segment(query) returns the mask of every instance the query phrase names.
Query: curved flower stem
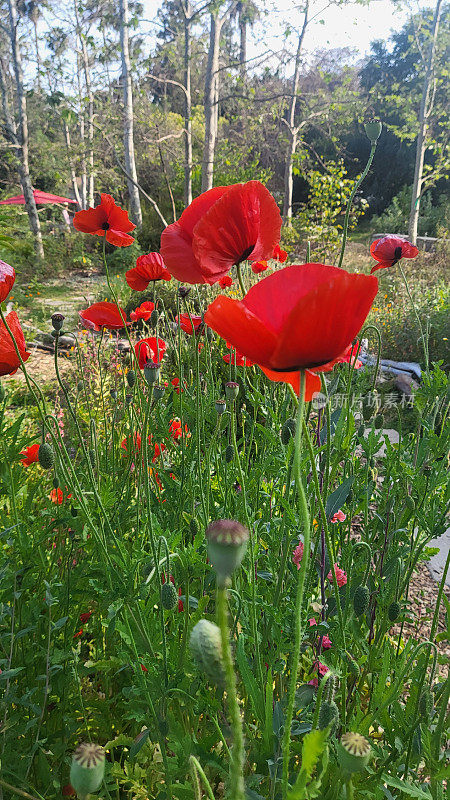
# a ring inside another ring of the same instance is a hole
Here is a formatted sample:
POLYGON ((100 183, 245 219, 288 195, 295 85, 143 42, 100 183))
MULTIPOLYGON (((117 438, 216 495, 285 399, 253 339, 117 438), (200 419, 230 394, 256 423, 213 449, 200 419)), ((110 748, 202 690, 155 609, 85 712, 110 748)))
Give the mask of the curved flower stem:
POLYGON ((289 764, 291 735, 291 728, 293 716, 298 670, 300 659, 300 651, 303 633, 302 616, 302 609, 305 584, 308 571, 310 552, 310 519, 305 490, 301 473, 302 436, 304 416, 306 375, 305 370, 300 370, 300 386, 295 439, 294 464, 294 474, 298 494, 300 515, 303 522, 304 534, 304 550, 298 577, 295 605, 295 637, 288 692, 288 699, 282 744, 283 760, 282 783, 282 798, 286 800, 288 792, 289 764))
POLYGON ((201 788, 199 782, 197 772, 201 778, 205 788, 209 800, 215 800, 213 792, 210 784, 206 776, 204 771, 199 762, 195 756, 191 755, 189 759, 190 766, 194 781, 194 790, 198 786, 200 793, 197 797, 202 798, 201 788))
POLYGON ((245 754, 244 749, 244 740, 242 722, 237 696, 236 683, 236 678, 234 670, 229 636, 227 602, 227 588, 222 584, 217 591, 217 604, 218 620, 221 636, 222 654, 227 694, 227 700, 231 721, 233 736, 233 746, 231 751, 230 774, 230 796, 235 800, 244 800, 245 795, 243 771, 245 754))
POLYGON ((372 387, 372 390, 374 390, 376 385, 377 376, 378 376, 379 367, 381 356, 381 334, 378 328, 374 325, 366 325, 361 333, 361 338, 366 331, 370 330, 374 331, 377 337, 378 346, 377 353, 377 358, 372 387))
POLYGON ((375 140, 371 146, 369 157, 365 168, 359 179, 356 182, 351 193, 347 206, 343 228, 343 237, 340 255, 337 265, 341 269, 347 240, 349 217, 354 198, 359 187, 367 175, 372 163, 375 153, 377 144, 375 140))
POLYGON ((398 265, 400 273, 403 279, 408 296, 409 299, 418 324, 421 336, 424 353, 426 371, 428 372, 429 368, 429 360, 428 341, 423 328, 421 320, 412 296, 410 290, 408 282, 406 276, 400 262, 398 265))

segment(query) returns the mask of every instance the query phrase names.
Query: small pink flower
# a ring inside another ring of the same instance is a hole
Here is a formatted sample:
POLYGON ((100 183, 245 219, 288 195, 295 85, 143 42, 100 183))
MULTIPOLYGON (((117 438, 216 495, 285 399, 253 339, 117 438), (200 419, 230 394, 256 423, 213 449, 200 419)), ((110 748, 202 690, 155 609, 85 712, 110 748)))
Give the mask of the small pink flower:
POLYGON ((329 669, 326 665, 319 661, 316 661, 313 665, 313 669, 318 672, 321 677, 323 677, 329 670, 329 669))
POLYGON ((346 519, 346 514, 343 513, 342 510, 340 510, 334 514, 331 519, 331 523, 342 522, 346 519))
POLYGON ((310 618, 308 621, 309 625, 312 626, 316 626, 317 624, 316 619, 314 618, 310 618))
MULTIPOLYGON (((334 564, 334 569, 338 586, 340 587, 344 586, 347 582, 347 575, 343 570, 339 568, 337 564, 334 564)), ((331 569, 326 578, 331 582, 332 580, 332 574, 331 569)))
POLYGON ((302 542, 300 542, 294 550, 292 558, 293 563, 297 565, 297 569, 300 569, 300 563, 303 557, 304 546, 302 542))
POLYGON ((324 650, 329 649, 331 648, 332 644, 332 643, 328 635, 324 635, 322 639, 322 647, 324 650))

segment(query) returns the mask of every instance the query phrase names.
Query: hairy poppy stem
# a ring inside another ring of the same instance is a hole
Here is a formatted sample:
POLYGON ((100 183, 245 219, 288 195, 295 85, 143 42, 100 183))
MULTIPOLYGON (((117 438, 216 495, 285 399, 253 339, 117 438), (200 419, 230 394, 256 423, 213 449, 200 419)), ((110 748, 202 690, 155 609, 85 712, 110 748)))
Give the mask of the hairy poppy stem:
POLYGON ((341 269, 347 240, 349 219, 350 213, 354 198, 359 187, 367 175, 371 166, 376 150, 377 142, 373 140, 368 160, 365 168, 359 179, 355 183, 347 205, 343 228, 343 236, 341 250, 337 266, 341 269))
POLYGON ((399 262, 398 266, 405 285, 406 290, 414 313, 418 324, 421 336, 422 344, 424 352, 425 363, 425 367, 427 372, 429 371, 429 363, 428 340, 425 334, 420 317, 411 294, 408 282, 406 276, 402 267, 399 262))
POLYGON ((295 439, 294 466, 294 475, 298 493, 300 516, 303 523, 304 549, 303 556, 298 574, 297 590, 296 594, 294 628, 295 634, 293 656, 291 665, 288 698, 282 745, 283 757, 282 786, 282 799, 286 800, 288 794, 289 764, 292 724, 298 671, 300 659, 300 651, 304 627, 302 617, 302 610, 305 584, 308 571, 310 552, 310 520, 308 506, 301 471, 302 438, 305 402, 306 373, 301 369, 300 374, 300 386, 295 439))

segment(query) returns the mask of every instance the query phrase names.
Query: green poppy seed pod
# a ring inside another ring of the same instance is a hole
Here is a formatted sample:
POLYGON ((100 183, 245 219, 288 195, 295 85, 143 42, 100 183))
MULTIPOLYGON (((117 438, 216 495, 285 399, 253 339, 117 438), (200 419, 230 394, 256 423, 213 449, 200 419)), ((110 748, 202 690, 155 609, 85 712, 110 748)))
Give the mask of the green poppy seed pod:
POLYGON ((38 460, 40 465, 45 469, 51 469, 54 465, 54 453, 53 449, 50 444, 46 443, 42 443, 39 447, 38 452, 38 460))
POLYGON ((232 401, 236 400, 239 390, 239 384, 233 381, 230 381, 225 384, 225 396, 228 401, 232 401))
POLYGON ((65 317, 65 316, 60 313, 54 313, 51 318, 52 325, 55 331, 56 332, 60 332, 62 329, 65 317))
POLYGON ((216 572, 218 582, 222 583, 228 578, 240 564, 245 554, 249 535, 247 528, 235 520, 221 519, 210 523, 206 531, 206 535, 208 546, 208 556, 216 572))
POLYGON ((388 617, 391 622, 395 622, 398 618, 400 613, 400 605, 397 601, 393 601, 390 605, 388 609, 388 617))
POLYGON ((172 582, 168 581, 162 585, 161 590, 161 601, 162 607, 166 610, 171 611, 177 605, 178 597, 176 589, 172 582))
POLYGON ((146 380, 149 385, 153 385, 158 382, 160 373, 160 368, 159 364, 155 364, 149 361, 144 367, 144 376, 146 380))
POLYGON ((285 422, 281 430, 281 440, 283 445, 287 446, 290 440, 294 437, 295 433, 296 425, 295 420, 289 417, 285 422))
POLYGON ((155 327, 157 324, 159 316, 158 312, 156 308, 154 308, 151 313, 149 322, 150 322, 151 327, 155 327))
POLYGON ((126 377, 127 383, 129 387, 129 388, 133 388, 135 384, 136 380, 136 374, 134 370, 131 369, 127 372, 126 377))
POLYGON ((217 625, 205 619, 201 619, 195 626, 192 631, 190 638, 190 649, 193 658, 200 670, 216 685, 222 686, 224 682, 224 672, 222 656, 221 633, 217 625))
POLYGON ((376 119, 372 119, 364 124, 365 132, 372 145, 377 141, 381 134, 382 130, 382 124, 380 120, 376 119))
POLYGON ((230 444, 226 446, 225 453, 225 459, 226 463, 230 463, 233 459, 234 454, 234 450, 233 446, 230 444))
POLYGON ((225 412, 226 408, 226 403, 225 399, 220 399, 215 402, 215 409, 218 415, 221 415, 225 412))
POLYGON ((158 384, 154 386, 153 391, 153 395, 155 400, 159 400, 160 399, 164 396, 165 392, 166 391, 164 386, 158 384))
POLYGON ((423 691, 420 697, 419 702, 419 713, 421 718, 423 722, 428 723, 432 714, 433 710, 433 698, 430 690, 427 686, 423 691))
POLYGON ((337 748, 337 753, 340 766, 345 772, 350 774, 363 771, 369 762, 371 755, 371 748, 367 739, 358 733, 354 732, 348 732, 343 734, 337 748))
POLYGON ((335 702, 332 700, 330 701, 323 701, 320 707, 318 721, 318 728, 322 730, 330 726, 332 733, 339 723, 339 710, 335 702))
POLYGON ((353 598, 353 605, 355 616, 359 617, 363 615, 367 610, 369 605, 370 593, 368 587, 365 585, 360 585, 356 587, 355 592, 353 598))
POLYGON ((91 743, 84 743, 79 745, 73 756, 70 773, 70 782, 77 794, 80 800, 86 798, 89 794, 98 790, 103 780, 105 768, 105 753, 103 748, 97 744, 91 743))

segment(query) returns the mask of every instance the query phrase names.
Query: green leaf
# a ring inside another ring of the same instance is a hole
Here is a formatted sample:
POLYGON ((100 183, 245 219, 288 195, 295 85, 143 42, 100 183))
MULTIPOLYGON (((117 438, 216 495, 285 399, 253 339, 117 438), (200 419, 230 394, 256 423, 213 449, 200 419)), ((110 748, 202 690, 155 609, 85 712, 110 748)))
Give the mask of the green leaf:
POLYGON ((426 792, 422 789, 398 778, 384 774, 383 774, 382 779, 387 785, 400 790, 409 797, 417 798, 420 800, 431 800, 432 796, 429 792, 426 792))
POLYGON ((129 758, 132 759, 137 755, 149 737, 150 733, 150 729, 147 728, 139 733, 135 739, 130 749, 129 754, 129 758))
POLYGON ((322 730, 313 730, 305 735, 303 739, 301 771, 299 773, 295 784, 287 795, 287 800, 304 800, 304 789, 308 778, 311 778, 313 772, 326 747, 326 742, 328 735, 328 729, 322 730))
POLYGON ((335 513, 340 510, 349 495, 354 479, 353 475, 343 481, 343 483, 328 497, 326 505, 326 511, 327 519, 330 520, 335 513))

